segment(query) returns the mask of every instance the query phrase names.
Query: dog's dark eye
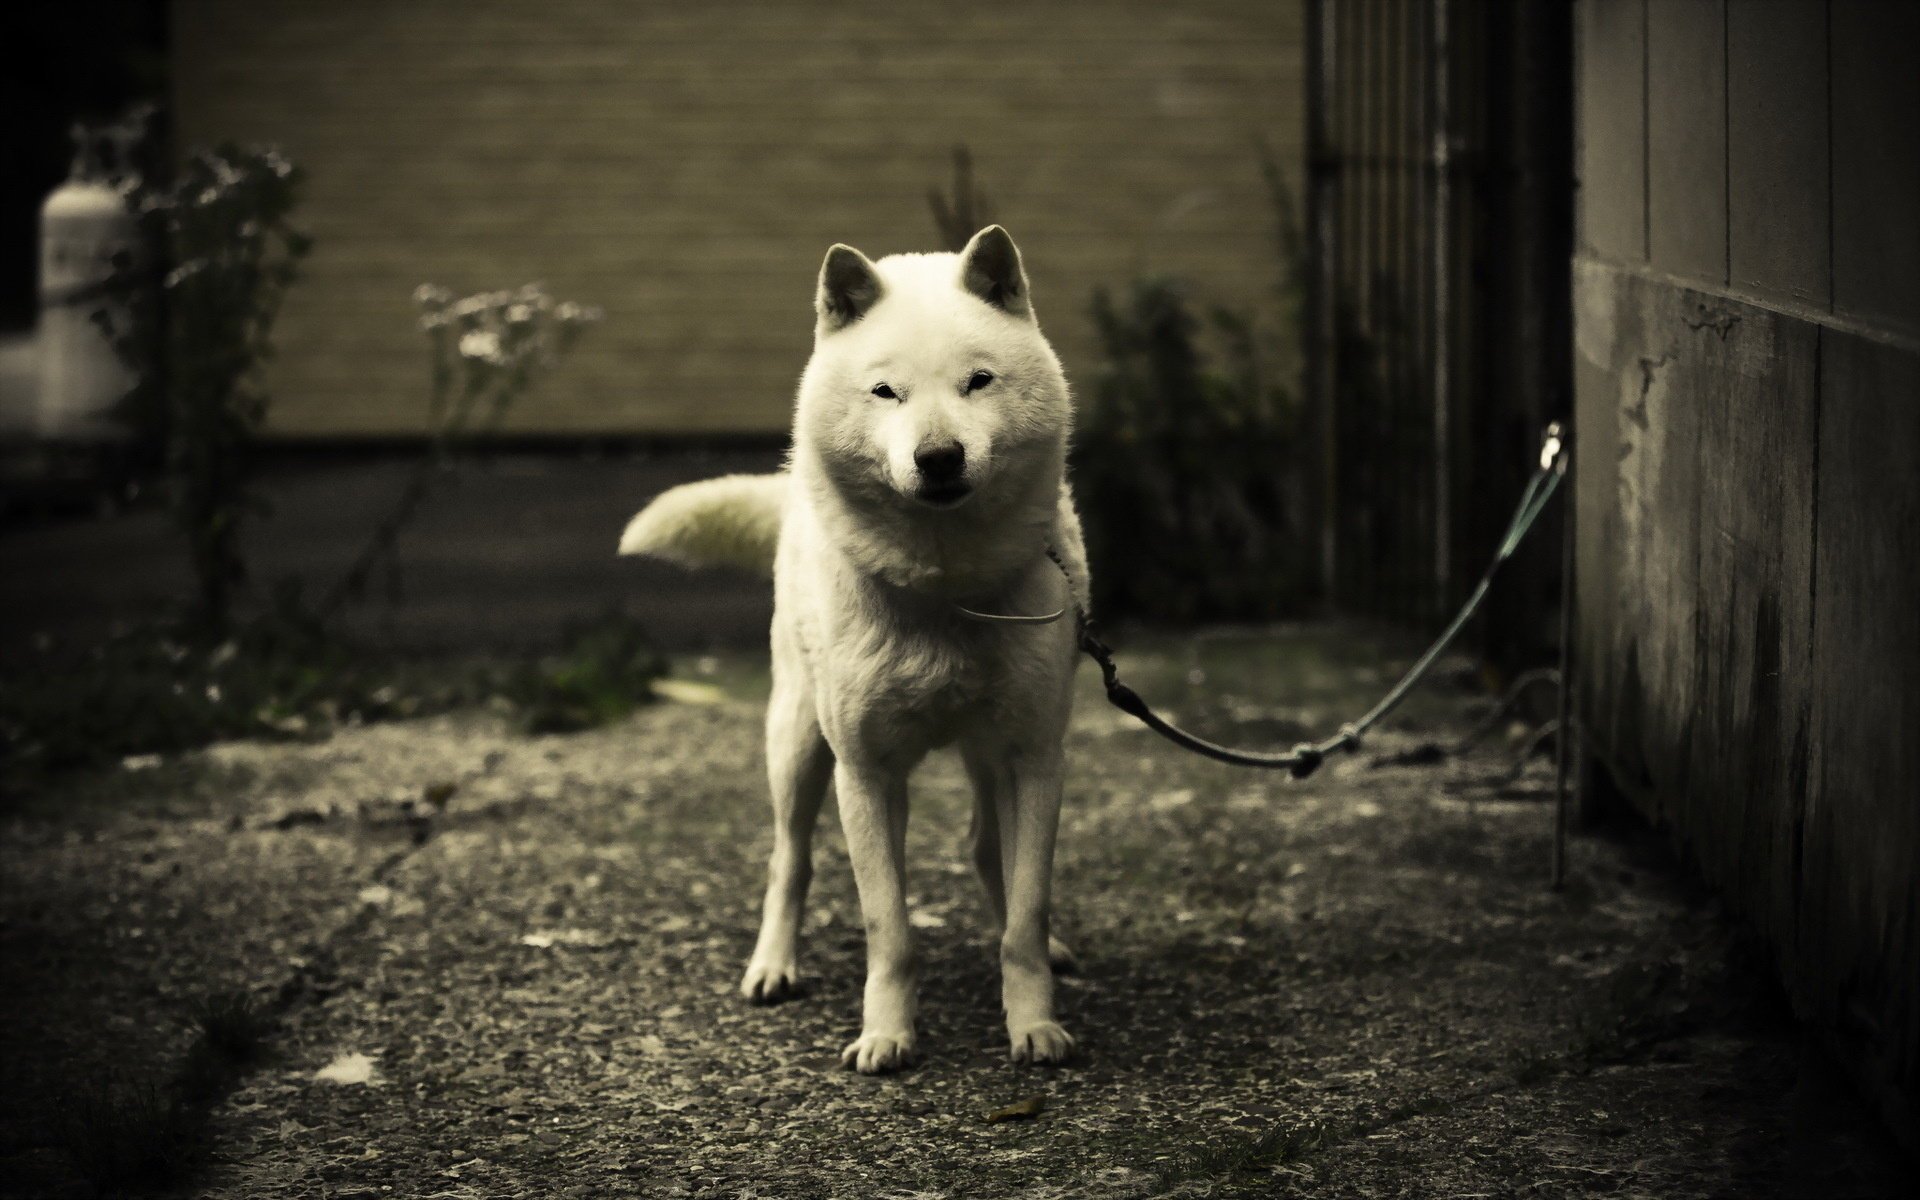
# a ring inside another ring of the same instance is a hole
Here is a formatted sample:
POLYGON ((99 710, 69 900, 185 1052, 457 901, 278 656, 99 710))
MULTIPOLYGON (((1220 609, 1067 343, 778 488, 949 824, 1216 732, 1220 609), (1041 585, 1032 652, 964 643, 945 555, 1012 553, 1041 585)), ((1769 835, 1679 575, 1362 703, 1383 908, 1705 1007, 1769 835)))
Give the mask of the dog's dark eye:
POLYGON ((979 390, 987 386, 993 381, 994 377, 989 371, 977 371, 968 379, 967 390, 970 392, 979 390))
POLYGON ((891 387, 883 382, 874 386, 871 390, 872 394, 880 398, 893 399, 897 399, 897 395, 891 387))

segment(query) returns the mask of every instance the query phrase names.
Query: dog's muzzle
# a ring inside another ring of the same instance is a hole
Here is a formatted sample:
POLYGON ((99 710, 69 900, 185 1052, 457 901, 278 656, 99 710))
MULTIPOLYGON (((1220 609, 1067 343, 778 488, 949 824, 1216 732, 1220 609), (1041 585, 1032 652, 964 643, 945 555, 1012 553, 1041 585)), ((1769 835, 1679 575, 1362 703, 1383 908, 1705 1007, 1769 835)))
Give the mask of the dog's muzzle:
POLYGON ((973 489, 965 480, 965 448, 957 443, 921 447, 913 454, 919 480, 915 495, 920 501, 938 507, 953 507, 966 499, 973 489))

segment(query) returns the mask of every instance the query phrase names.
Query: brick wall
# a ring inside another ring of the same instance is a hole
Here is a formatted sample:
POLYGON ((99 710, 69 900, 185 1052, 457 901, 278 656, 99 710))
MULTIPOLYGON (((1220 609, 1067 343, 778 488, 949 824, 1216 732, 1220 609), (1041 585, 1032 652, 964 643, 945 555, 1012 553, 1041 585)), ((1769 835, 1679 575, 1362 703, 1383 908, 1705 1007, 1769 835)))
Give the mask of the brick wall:
POLYGON ((521 433, 684 434, 781 431, 810 341, 812 280, 827 245, 846 240, 874 255, 936 246, 925 190, 949 177, 951 147, 967 142, 995 210, 1026 251, 1040 316, 1075 378, 1088 381, 1094 358, 1088 294, 1144 271, 1179 273, 1205 298, 1248 307, 1271 297, 1271 219, 1253 148, 1263 138, 1295 176, 1301 138, 1298 4, 1238 0, 1045 4, 630 2, 583 0, 174 0, 174 89, 182 145, 229 139, 276 141, 310 172, 303 218, 319 244, 281 319, 272 430, 285 437, 405 435, 420 429, 424 367, 409 295, 425 279, 467 291, 543 279, 557 294, 604 306, 608 320, 509 424, 521 433))

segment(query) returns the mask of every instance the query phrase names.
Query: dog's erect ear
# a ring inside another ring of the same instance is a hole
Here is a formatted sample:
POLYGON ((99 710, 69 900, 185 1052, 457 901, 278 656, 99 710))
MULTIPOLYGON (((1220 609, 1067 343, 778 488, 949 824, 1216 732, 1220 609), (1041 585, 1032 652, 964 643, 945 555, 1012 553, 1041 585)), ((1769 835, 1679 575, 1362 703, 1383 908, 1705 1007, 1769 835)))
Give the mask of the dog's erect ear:
POLYGON ((1032 313, 1027 279, 1022 266, 1020 254, 1009 234, 1000 226, 992 225, 975 234, 962 253, 962 285, 988 304, 1016 316, 1027 317, 1032 313))
POLYGON ((838 330, 859 319, 879 301, 884 292, 874 264, 859 251, 844 244, 836 244, 828 251, 821 270, 816 299, 816 308, 821 328, 826 331, 838 330))

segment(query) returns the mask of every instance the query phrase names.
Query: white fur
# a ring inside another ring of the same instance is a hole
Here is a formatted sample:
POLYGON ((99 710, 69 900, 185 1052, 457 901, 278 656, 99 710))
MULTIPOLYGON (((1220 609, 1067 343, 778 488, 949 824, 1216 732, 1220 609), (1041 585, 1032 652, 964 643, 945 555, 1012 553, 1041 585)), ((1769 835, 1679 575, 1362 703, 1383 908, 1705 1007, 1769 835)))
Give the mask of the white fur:
POLYGON ((721 477, 669 489, 629 522, 619 541, 619 555, 647 554, 689 566, 730 565, 770 575, 790 485, 790 478, 785 475, 734 475, 721 477))
POLYGON ((1035 322, 1017 252, 997 227, 982 231, 962 254, 897 255, 874 262, 836 246, 823 269, 815 349, 798 388, 790 471, 748 485, 735 478, 673 490, 636 518, 621 546, 699 562, 710 550, 739 563, 740 529, 762 530, 768 501, 785 497, 774 558, 773 685, 767 722, 767 755, 776 829, 761 931, 740 988, 752 1001, 782 999, 797 983, 796 939, 811 871, 811 831, 830 782, 835 790, 869 936, 861 1034, 842 1057, 862 1072, 892 1071, 916 1057, 916 962, 906 910, 904 849, 908 772, 934 747, 957 744, 975 788, 974 855, 998 937, 1010 1056, 1019 1061, 1060 1062, 1074 1046, 1054 1017, 1051 963, 1067 953, 1049 934, 1051 871, 1076 653, 1073 621, 1035 626, 985 624, 963 617, 954 606, 1015 615, 1049 612, 1069 605, 1069 582, 1045 555, 1050 546, 1068 563, 1075 600, 1086 604, 1086 559, 1063 469, 1072 408, 1060 364, 1035 322), (916 449, 960 445, 970 494, 950 508, 924 502, 916 449), (984 370, 993 381, 971 392, 968 383, 984 370), (872 394, 880 382, 894 389, 895 400, 872 394))

